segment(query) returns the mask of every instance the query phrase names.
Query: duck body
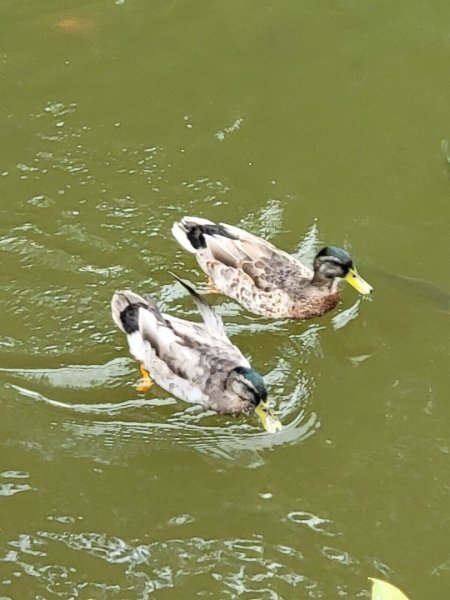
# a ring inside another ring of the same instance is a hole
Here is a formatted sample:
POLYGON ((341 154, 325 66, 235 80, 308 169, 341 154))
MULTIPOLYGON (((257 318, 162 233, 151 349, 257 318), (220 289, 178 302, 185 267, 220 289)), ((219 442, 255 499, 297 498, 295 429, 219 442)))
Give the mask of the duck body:
MULTIPOLYGON (((339 279, 354 271, 351 257, 343 250, 333 247, 324 248, 316 257, 313 270, 304 265, 295 257, 277 248, 265 240, 234 226, 214 223, 205 219, 187 217, 173 226, 172 233, 183 248, 194 254, 202 270, 207 273, 217 290, 235 300, 249 311, 266 317, 304 319, 322 315, 335 307, 341 298, 338 285, 339 279)), ((371 290, 370 286, 356 274, 355 278, 360 279, 371 290)))
POLYGON ((262 376, 254 370, 239 349, 231 343, 226 334, 220 318, 186 281, 179 280, 192 295, 203 317, 203 323, 197 323, 178 318, 161 312, 153 298, 144 298, 128 290, 114 293, 111 304, 113 319, 121 331, 126 334, 131 354, 141 363, 160 387, 187 402, 197 404, 220 413, 239 414, 253 412, 258 406, 263 407, 267 396, 267 390, 262 376))

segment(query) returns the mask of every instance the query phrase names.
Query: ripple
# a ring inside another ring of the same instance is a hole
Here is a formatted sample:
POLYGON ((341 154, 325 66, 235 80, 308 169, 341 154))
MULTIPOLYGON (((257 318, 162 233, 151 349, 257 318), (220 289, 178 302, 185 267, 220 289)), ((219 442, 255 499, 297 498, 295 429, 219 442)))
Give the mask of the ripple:
POLYGON ((347 309, 341 311, 336 314, 332 319, 333 326, 336 331, 346 326, 353 320, 357 318, 359 313, 359 308, 361 304, 361 300, 359 298, 352 306, 347 309))
POLYGON ((259 236, 269 240, 273 239, 276 235, 280 234, 283 229, 283 218, 284 206, 279 200, 273 199, 269 199, 264 206, 255 213, 251 213, 241 220, 239 224, 240 228, 247 230, 259 236))
POLYGON ((0 484, 0 496, 12 496, 18 493, 32 490, 33 488, 28 484, 22 484, 8 483, 6 484, 0 484))
POLYGON ((318 227, 316 219, 304 235, 302 239, 298 244, 294 255, 298 257, 304 264, 312 265, 319 246, 321 242, 318 227))
POLYGON ((191 515, 189 514, 181 514, 183 515, 178 515, 168 520, 167 524, 170 526, 179 526, 191 523, 196 519, 191 515))
POLYGON ((80 259, 71 255, 67 252, 61 249, 51 248, 45 244, 32 239, 30 236, 18 235, 20 236, 3 236, 0 240, 0 246, 1 250, 15 254, 20 258, 21 262, 24 266, 32 266, 37 263, 46 268, 65 272, 69 269, 74 270, 78 270, 83 264, 80 259))
POLYGON ((320 517, 312 513, 304 511, 294 511, 287 514, 287 519, 296 524, 304 525, 313 531, 329 536, 333 537, 340 534, 330 531, 329 530, 333 522, 328 519, 320 517))
POLYGON ((328 559, 345 565, 349 565, 354 562, 355 562, 348 552, 338 549, 327 546, 323 546, 321 549, 321 553, 328 559))
POLYGON ((159 591, 172 590, 179 597, 207 596, 217 598, 235 598, 241 596, 264 600, 291 598, 322 599, 335 594, 345 597, 366 597, 366 592, 351 585, 336 584, 331 588, 316 578, 317 566, 311 566, 312 555, 321 556, 347 570, 347 577, 359 569, 357 562, 345 552, 324 546, 319 553, 312 549, 308 557, 296 547, 285 543, 270 543, 257 533, 251 537, 205 538, 200 536, 157 540, 125 540, 121 537, 93 531, 63 531, 41 530, 32 535, 22 534, 9 542, 5 555, 0 560, 11 578, 32 577, 34 589, 58 592, 58 597, 65 599, 80 597, 93 597, 105 599, 126 597, 138 600, 146 600, 157 597, 159 591), (58 557, 58 564, 51 564, 52 557, 58 557))
POLYGON ((146 544, 127 542, 120 538, 94 532, 80 533, 41 531, 35 536, 22 536, 8 543, 12 549, 2 560, 20 571, 15 576, 31 576, 35 578, 40 588, 58 593, 59 598, 77 597, 81 589, 85 598, 100 590, 106 593, 101 598, 122 598, 124 593, 129 597, 138 600, 146 600, 153 597, 158 590, 175 590, 180 598, 185 591, 187 597, 206 594, 215 598, 234 598, 238 595, 249 594, 254 598, 282 600, 288 594, 312 599, 323 598, 324 585, 307 576, 303 571, 307 571, 302 555, 294 548, 284 545, 269 544, 256 534, 253 538, 207 539, 200 537, 150 542, 146 544), (103 561, 111 566, 119 584, 107 585, 99 575, 89 582, 74 566, 59 564, 46 564, 50 555, 65 556, 64 547, 75 553, 71 562, 76 565, 80 562, 76 555, 80 554, 85 565, 87 557, 92 557, 93 561, 103 561))
POLYGON ((207 199, 215 197, 217 195, 224 195, 231 190, 227 185, 220 181, 216 180, 212 180, 207 177, 203 177, 192 181, 185 181, 181 184, 188 190, 196 192, 205 192, 207 195, 207 199))
POLYGON ((17 403, 18 397, 47 407, 48 418, 58 422, 58 427, 53 430, 52 439, 44 436, 44 430, 34 432, 39 438, 38 444, 47 447, 49 453, 59 443, 65 451, 80 456, 91 456, 97 461, 110 461, 110 448, 114 444, 116 460, 128 462, 130 453, 137 453, 142 445, 149 446, 154 450, 171 449, 178 446, 191 448, 206 456, 208 460, 218 459, 231 461, 237 466, 256 468, 265 463, 264 452, 277 446, 305 441, 316 432, 320 425, 316 414, 310 411, 303 386, 298 384, 290 394, 277 394, 280 419, 284 422, 282 431, 272 435, 263 431, 256 417, 243 417, 236 418, 204 410, 198 406, 181 403, 165 393, 162 397, 134 398, 107 402, 103 400, 105 385, 110 385, 113 377, 111 369, 122 368, 124 373, 129 373, 129 361, 116 360, 99 367, 80 367, 56 369, 33 369, 22 373, 15 369, 5 370, 9 376, 25 377, 39 386, 39 390, 29 385, 7 382, 5 389, 11 392, 10 406, 23 410, 27 407, 17 403), (81 392, 86 391, 86 402, 70 402, 57 391, 73 388, 77 389, 74 399, 80 398, 81 392), (101 402, 93 401, 96 388, 101 402))
POLYGON ((22 480, 30 478, 30 474, 26 472, 10 470, 0 473, 0 477, 4 479, 12 479, 13 481, 6 483, 0 483, 0 496, 13 496, 19 493, 30 491, 34 489, 30 484, 16 481, 17 480, 22 480))
MULTIPOLYGON (((88 441, 92 439, 93 445, 91 452, 100 460, 102 455, 99 448, 99 442, 106 446, 113 444, 116 448, 127 445, 133 438, 133 451, 136 452, 140 444, 151 444, 153 449, 172 449, 178 446, 186 446, 194 449, 211 459, 229 460, 238 465, 254 468, 263 465, 265 461, 262 452, 273 447, 305 440, 312 435, 317 427, 317 418, 315 414, 307 415, 302 411, 290 424, 284 426, 281 432, 270 434, 262 431, 256 421, 252 424, 242 419, 233 422, 214 413, 190 412, 188 408, 168 416, 165 420, 150 422, 126 421, 98 421, 81 423, 65 419, 61 426, 66 437, 83 439, 83 451, 88 452, 88 441), (211 419, 216 425, 209 424, 211 419)), ((108 415, 118 414, 126 410, 152 406, 151 401, 137 401, 108 408, 108 415)), ((93 410, 99 411, 101 407, 95 406, 93 410)), ((147 412, 147 417, 153 416, 147 412)), ((154 417, 161 416, 155 413, 154 417)))
POLYGON ((238 117, 234 122, 213 134, 218 141, 223 141, 231 134, 236 132, 240 130, 243 123, 244 123, 244 119, 242 117, 238 117))
MULTIPOLYGON (((132 363, 129 359, 123 358, 116 358, 104 364, 98 365, 72 365, 64 367, 54 368, 31 369, 7 368, 0 368, 0 372, 6 373, 13 377, 15 377, 54 388, 91 389, 94 387, 102 387, 114 384, 119 377, 123 377, 130 374, 133 370, 132 363)), ((18 386, 12 385, 19 393, 33 397, 34 392, 25 388, 18 386)), ((43 401, 53 402, 47 398, 42 397, 43 401)), ((63 406, 65 403, 58 403, 63 406)))
POLYGON ((322 325, 313 324, 300 334, 291 334, 290 341, 298 356, 298 360, 302 363, 307 362, 311 355, 319 356, 323 356, 323 353, 320 342, 320 332, 326 328, 322 325))
POLYGON ((0 472, 0 477, 6 478, 21 479, 26 479, 30 477, 30 474, 27 472, 11 470, 9 471, 5 471, 1 473, 0 472))

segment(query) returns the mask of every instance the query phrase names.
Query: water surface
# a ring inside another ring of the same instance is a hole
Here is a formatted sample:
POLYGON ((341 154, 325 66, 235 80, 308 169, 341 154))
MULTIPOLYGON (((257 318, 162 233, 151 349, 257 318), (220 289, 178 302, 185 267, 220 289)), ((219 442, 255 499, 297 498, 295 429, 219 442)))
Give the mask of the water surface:
POLYGON ((0 394, 0 597, 7 599, 82 599, 211 598, 292 599, 368 598, 368 576, 389 579, 414 599, 448 600, 450 585, 449 535, 448 318, 449 297, 448 236, 449 171, 445 150, 449 137, 448 2, 270 2, 150 2, 125 0, 84 2, 46 0, 38 3, 3 2, 0 12, 1 151, 0 156, 1 269, 0 394), (226 298, 211 297, 233 339, 263 374, 285 427, 279 435, 264 434, 254 419, 236 419, 200 412, 156 388, 145 397, 135 392, 136 368, 110 318, 109 303, 113 290, 126 287, 158 296, 164 309, 195 319, 193 306, 167 272, 169 268, 199 284, 206 281, 193 260, 170 236, 171 224, 186 213, 241 225, 310 261, 324 242, 345 246, 376 293, 364 301, 347 285, 337 311, 306 323, 257 319, 226 298))

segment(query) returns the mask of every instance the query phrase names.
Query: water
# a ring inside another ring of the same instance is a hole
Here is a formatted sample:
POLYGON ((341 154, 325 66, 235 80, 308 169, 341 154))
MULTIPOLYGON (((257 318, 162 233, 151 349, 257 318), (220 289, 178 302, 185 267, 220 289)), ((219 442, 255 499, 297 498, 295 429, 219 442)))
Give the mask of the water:
POLYGON ((448 453, 448 312, 450 285, 448 266, 448 95, 448 2, 384 2, 185 2, 101 1, 80 3, 49 0, 37 3, 3 2, 0 12, 1 149, 0 158, 1 223, 0 434, 0 597, 14 599, 262 598, 368 598, 369 575, 391 580, 413 599, 448 600, 450 586, 448 453), (248 314, 226 298, 212 297, 229 333, 264 376, 285 428, 279 435, 264 434, 254 418, 233 419, 199 411, 156 389, 143 398, 134 389, 138 372, 110 318, 109 303, 113 290, 124 287, 159 296, 164 310, 195 318, 191 304, 168 273, 168 268, 200 284, 206 281, 193 260, 170 236, 171 223, 187 213, 242 225, 310 261, 323 242, 342 245, 353 253, 358 270, 376 288, 372 299, 364 300, 346 285, 341 306, 325 317, 305 323, 264 320, 248 314))

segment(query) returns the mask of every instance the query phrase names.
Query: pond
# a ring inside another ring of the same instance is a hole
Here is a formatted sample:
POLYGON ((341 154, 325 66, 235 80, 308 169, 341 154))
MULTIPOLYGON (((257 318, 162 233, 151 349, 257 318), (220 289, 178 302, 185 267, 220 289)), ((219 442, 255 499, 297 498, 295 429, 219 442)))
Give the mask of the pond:
POLYGON ((19 3, 6 0, 0 8, 1 151, 0 156, 1 271, 0 384, 0 598, 8 599, 137 600, 175 598, 320 599, 369 597, 369 576, 392 581, 414 600, 448 600, 450 586, 449 531, 449 417, 448 391, 450 278, 448 266, 450 91, 448 68, 450 5, 439 0, 314 2, 293 0, 248 2, 110 0, 19 3), (171 225, 186 214, 242 226, 310 263, 317 250, 330 243, 350 251, 360 272, 375 288, 367 300, 343 282, 341 305, 323 317, 304 322, 256 317, 225 296, 208 296, 224 320, 228 334, 263 375, 283 425, 282 432, 267 435, 254 417, 236 418, 199 411, 155 387, 145 396, 134 389, 139 375, 124 338, 112 323, 109 303, 114 290, 125 288, 157 297, 166 312, 198 320, 191 302, 168 270, 203 286, 207 277, 170 234, 171 225))

